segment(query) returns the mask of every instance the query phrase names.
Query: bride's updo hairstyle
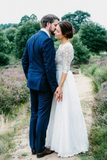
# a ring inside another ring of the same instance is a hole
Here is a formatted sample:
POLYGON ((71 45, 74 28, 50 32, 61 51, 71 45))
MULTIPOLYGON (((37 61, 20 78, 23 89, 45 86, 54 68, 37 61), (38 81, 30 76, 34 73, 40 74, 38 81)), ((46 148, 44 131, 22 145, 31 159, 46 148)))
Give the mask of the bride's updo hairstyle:
POLYGON ((60 26, 62 33, 62 35, 69 39, 73 37, 74 31, 73 25, 68 21, 62 21, 57 24, 60 26))

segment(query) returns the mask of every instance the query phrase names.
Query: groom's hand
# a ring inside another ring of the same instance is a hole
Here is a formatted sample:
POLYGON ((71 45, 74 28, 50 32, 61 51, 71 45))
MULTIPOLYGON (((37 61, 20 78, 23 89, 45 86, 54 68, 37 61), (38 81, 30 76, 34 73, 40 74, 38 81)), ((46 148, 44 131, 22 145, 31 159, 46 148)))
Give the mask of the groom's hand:
POLYGON ((56 91, 55 92, 56 97, 55 100, 59 102, 60 100, 61 102, 63 98, 63 94, 62 87, 57 87, 56 91))

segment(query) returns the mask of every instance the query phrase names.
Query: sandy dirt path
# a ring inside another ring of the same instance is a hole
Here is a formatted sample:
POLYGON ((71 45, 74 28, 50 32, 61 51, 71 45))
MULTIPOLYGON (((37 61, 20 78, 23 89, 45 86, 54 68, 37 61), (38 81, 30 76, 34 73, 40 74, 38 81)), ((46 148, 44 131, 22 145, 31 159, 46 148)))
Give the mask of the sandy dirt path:
MULTIPOLYGON (((94 99, 94 96, 92 91, 91 80, 89 77, 87 77, 80 73, 81 74, 74 75, 77 86, 78 93, 80 98, 82 109, 85 119, 87 127, 88 133, 89 135, 91 128, 91 126, 93 121, 92 116, 92 112, 91 107, 93 103, 94 99)), ((29 128, 28 126, 25 128, 20 129, 20 133, 14 137, 14 141, 16 144, 16 146, 12 153, 9 154, 13 155, 8 159, 11 160, 20 160, 18 159, 25 160, 35 160, 37 159, 35 155, 31 155, 31 153, 29 145, 29 140, 28 133, 29 128)), ((46 156, 40 159, 43 160, 63 160, 68 160, 68 158, 59 158, 56 153, 53 153, 53 154, 46 156)), ((73 156, 75 157, 70 157, 69 160, 79 160, 81 159, 77 156, 73 156)))

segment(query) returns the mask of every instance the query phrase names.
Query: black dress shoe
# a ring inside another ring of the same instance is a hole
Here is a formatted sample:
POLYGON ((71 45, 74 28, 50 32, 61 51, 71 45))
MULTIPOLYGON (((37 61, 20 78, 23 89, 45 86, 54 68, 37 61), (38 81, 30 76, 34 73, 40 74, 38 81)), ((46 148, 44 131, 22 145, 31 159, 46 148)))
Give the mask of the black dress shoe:
POLYGON ((31 149, 32 155, 36 155, 36 150, 32 150, 31 149))
POLYGON ((37 153, 37 158, 41 158, 45 156, 46 155, 52 154, 54 151, 49 150, 51 149, 45 148, 44 151, 40 152, 42 153, 37 153))

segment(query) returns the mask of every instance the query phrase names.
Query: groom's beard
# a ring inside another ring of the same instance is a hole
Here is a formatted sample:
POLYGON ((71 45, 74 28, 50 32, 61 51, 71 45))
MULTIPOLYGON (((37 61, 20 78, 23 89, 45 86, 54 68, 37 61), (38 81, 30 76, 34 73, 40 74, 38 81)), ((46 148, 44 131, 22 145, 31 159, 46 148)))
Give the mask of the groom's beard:
POLYGON ((50 30, 51 35, 56 35, 53 33, 55 32, 50 30))
POLYGON ((56 30, 53 31, 50 25, 49 32, 52 34, 50 35, 55 35, 54 32, 56 30))

